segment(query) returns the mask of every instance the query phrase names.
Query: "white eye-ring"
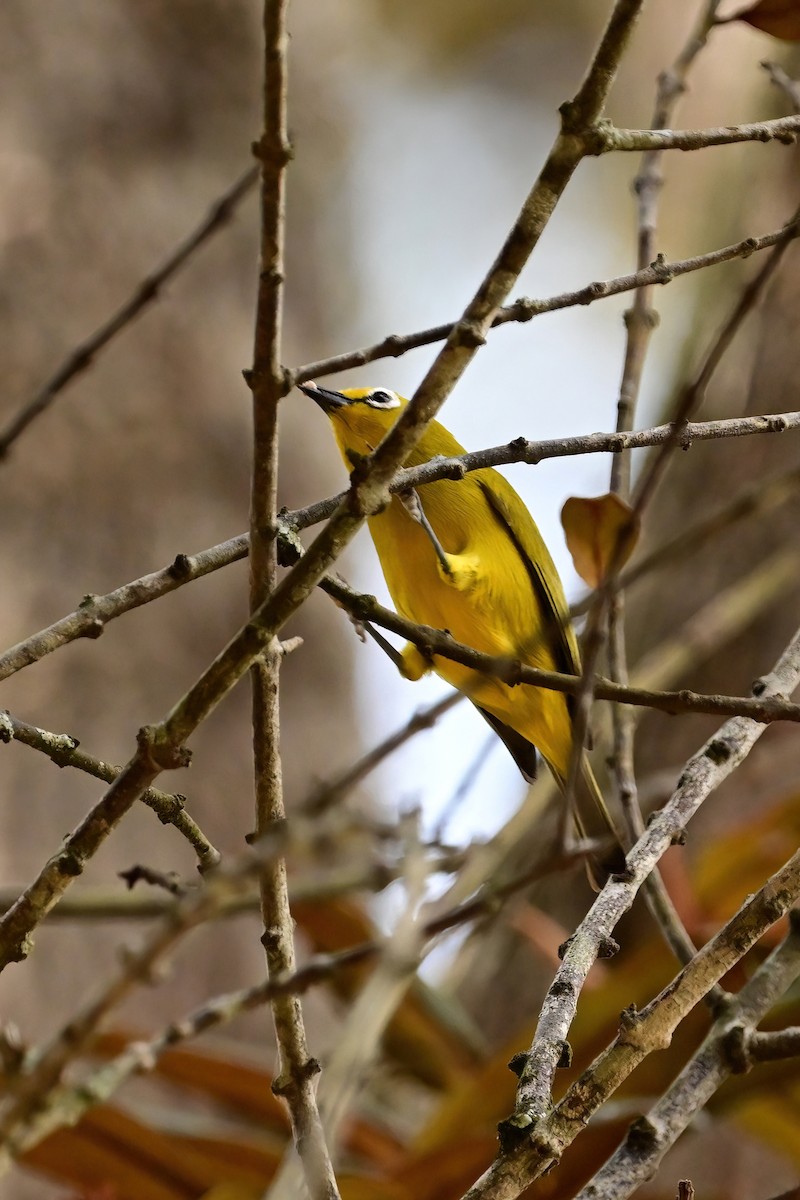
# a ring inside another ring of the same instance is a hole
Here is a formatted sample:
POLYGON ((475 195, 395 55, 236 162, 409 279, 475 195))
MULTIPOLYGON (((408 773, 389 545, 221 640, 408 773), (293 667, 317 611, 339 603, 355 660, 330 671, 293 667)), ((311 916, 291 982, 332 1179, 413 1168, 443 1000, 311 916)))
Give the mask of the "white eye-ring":
POLYGON ((374 389, 365 399, 370 406, 382 409, 393 409, 400 406, 400 400, 396 393, 387 389, 374 389))

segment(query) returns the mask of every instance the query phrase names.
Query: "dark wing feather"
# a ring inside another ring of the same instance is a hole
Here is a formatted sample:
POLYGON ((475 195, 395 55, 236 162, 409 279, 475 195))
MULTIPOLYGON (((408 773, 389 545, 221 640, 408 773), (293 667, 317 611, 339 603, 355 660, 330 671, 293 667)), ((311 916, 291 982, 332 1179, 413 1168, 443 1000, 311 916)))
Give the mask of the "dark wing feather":
POLYGON ((515 730, 504 724, 497 717, 475 704, 477 710, 489 724, 508 750, 527 783, 533 783, 537 775, 537 753, 534 745, 515 730))
POLYGON ((481 472, 480 486, 493 513, 516 549, 525 566, 539 602, 548 644, 559 671, 569 674, 579 674, 579 652, 556 570, 549 553, 533 520, 521 500, 508 482, 498 472, 481 472), (543 566, 549 568, 551 582, 545 577, 543 566))

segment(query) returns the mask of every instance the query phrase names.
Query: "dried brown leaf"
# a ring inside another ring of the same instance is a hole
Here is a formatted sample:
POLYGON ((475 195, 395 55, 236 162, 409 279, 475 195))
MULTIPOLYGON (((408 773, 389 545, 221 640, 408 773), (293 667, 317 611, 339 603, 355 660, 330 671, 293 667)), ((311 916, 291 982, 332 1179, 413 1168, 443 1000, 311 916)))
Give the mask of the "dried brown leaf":
POLYGON ((741 20, 762 31, 782 40, 793 41, 800 40, 800 0, 759 0, 753 7, 736 14, 734 19, 741 20))
POLYGON ((639 522, 628 505, 615 493, 591 498, 569 497, 562 508, 561 519, 567 543, 577 572, 590 587, 597 588, 605 581, 611 568, 618 570, 629 558, 638 540, 639 522))

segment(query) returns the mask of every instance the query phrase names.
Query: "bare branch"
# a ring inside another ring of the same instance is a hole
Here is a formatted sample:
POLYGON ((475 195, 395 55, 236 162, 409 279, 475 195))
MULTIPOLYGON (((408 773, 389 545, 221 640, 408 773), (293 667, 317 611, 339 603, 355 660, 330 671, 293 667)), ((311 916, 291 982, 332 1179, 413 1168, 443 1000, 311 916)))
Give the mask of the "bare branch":
MULTIPOLYGON (((652 286, 637 289, 631 308, 625 312, 626 348, 617 411, 617 430, 626 431, 633 427, 645 361, 658 316, 651 304, 652 286)), ((644 831, 634 767, 636 716, 630 706, 612 705, 613 774, 629 841, 634 843, 644 831)), ((679 101, 686 90, 689 71, 706 45, 720 0, 707 0, 692 32, 671 67, 660 73, 651 127, 658 130, 671 125, 679 101)), ((652 261, 656 248, 659 198, 664 180, 662 168, 663 150, 650 150, 643 155, 634 184, 638 213, 637 265, 640 270, 652 261)), ((657 866, 644 883, 645 901, 661 933, 680 963, 687 964, 695 954, 695 947, 670 898, 657 866)), ((611 679, 625 687, 629 681, 625 626, 624 577, 617 576, 608 595, 608 663, 611 679)), ((611 459, 610 488, 627 503, 630 497, 631 457, 629 451, 611 459)), ((716 1001, 718 989, 713 988, 708 995, 716 1001)))
POLYGON ((482 343, 500 306, 504 302, 541 235, 584 152, 576 130, 597 120, 617 65, 644 0, 618 0, 585 80, 538 178, 493 265, 397 423, 360 471, 354 473, 347 497, 301 559, 283 579, 161 723, 140 731, 138 749, 103 799, 67 842, 79 852, 77 859, 55 856, 0 922, 0 969, 27 954, 29 933, 56 902, 70 882, 70 867, 79 871, 161 770, 186 765, 187 755, 183 743, 262 654, 283 625, 302 604, 370 514, 379 510, 389 496, 388 486, 482 343))
MULTIPOLYGON (((550 1091, 558 1060, 572 1021, 586 975, 620 918, 630 907, 640 886, 661 856, 708 796, 745 758, 763 731, 763 726, 739 716, 727 722, 688 763, 670 800, 658 813, 628 855, 626 875, 612 876, 565 948, 562 963, 545 1000, 531 1049, 519 1086, 515 1114, 510 1122, 522 1131, 546 1116, 550 1106, 550 1091)), ((759 690, 776 696, 792 692, 800 679, 800 630, 769 675, 759 682, 759 690)))
POLYGON ((637 152, 670 150, 693 151, 710 147, 745 142, 767 142, 776 140, 788 145, 794 143, 800 130, 800 117, 792 115, 767 121, 723 127, 688 130, 667 130, 623 129, 601 122, 592 130, 587 139, 587 153, 597 155, 615 151, 637 152))
MULTIPOLYGON (((0 655, 0 681, 80 637, 98 637, 107 622, 248 555, 248 535, 242 534, 192 556, 181 554, 167 567, 126 584, 102 596, 88 596, 76 610, 0 655)), ((469 471, 521 461, 534 465, 549 458, 598 453, 613 453, 663 444, 672 438, 675 429, 670 424, 628 433, 601 433, 536 442, 521 439, 452 459, 439 459, 401 472, 390 486, 391 493, 441 478, 460 478, 469 471)), ((688 450, 693 442, 789 431, 800 428, 800 411, 705 422, 689 422, 681 427, 679 445, 688 450)), ((342 493, 297 511, 285 511, 280 518, 286 527, 301 530, 328 518, 347 495, 342 493)), ((634 577, 640 572, 634 566, 629 573, 634 577)))
MULTIPOLYGON (((543 1004, 533 1043, 522 1070, 514 1115, 503 1124, 506 1150, 467 1194, 467 1200, 511 1200, 561 1154, 549 1118, 552 1083, 588 971, 599 955, 615 953, 616 945, 610 935, 621 916, 629 909, 640 886, 676 835, 682 831, 707 796, 742 762, 760 735, 760 726, 737 717, 724 725, 687 764, 674 794, 627 856, 626 874, 611 877, 576 931, 563 948, 563 960, 543 1004)), ((791 692, 800 680, 800 630, 769 675, 759 682, 773 694, 791 692)))
POLYGON ((400 729, 387 737, 350 767, 332 779, 317 785, 302 806, 303 811, 310 814, 321 812, 335 804, 383 761, 418 733, 433 727, 439 718, 465 698, 460 692, 451 691, 441 699, 424 708, 418 709, 400 729))
MULTIPOLYGON (((511 322, 526 322, 538 316, 576 306, 583 306, 642 287, 665 285, 684 275, 741 258, 771 247, 787 236, 791 239, 800 235, 800 225, 796 222, 761 237, 750 237, 714 251, 682 260, 668 261, 658 253, 650 264, 635 272, 605 281, 595 281, 579 289, 539 300, 522 298, 499 310, 492 323, 492 329, 511 322)), ((445 340, 455 328, 455 321, 404 335, 394 334, 372 345, 306 364, 287 371, 293 385, 358 367, 389 357, 396 358, 416 348, 445 340)))
MULTIPOLYGON (((93 777, 110 783, 117 777, 121 769, 96 758, 79 748, 79 742, 67 734, 56 734, 31 725, 14 717, 9 712, 0 712, 0 741, 12 739, 45 754, 58 766, 78 769, 93 777)), ((156 813, 162 823, 173 825, 192 846, 198 857, 198 869, 204 871, 220 862, 221 855, 206 837, 184 808, 186 797, 177 793, 170 794, 155 788, 147 788, 140 799, 156 813)))
POLYGON ((741 1047, 746 1046, 756 1026, 800 974, 800 922, 795 911, 792 916, 789 934, 758 969, 737 995, 725 1007, 700 1048, 691 1058, 678 1077, 647 1115, 634 1122, 625 1141, 580 1194, 580 1200, 619 1200, 633 1193, 654 1172, 664 1155, 729 1075, 742 1067, 741 1047))
MULTIPOLYGON (((649 1054, 668 1047, 679 1024, 698 1003, 713 992, 718 982, 796 902, 800 892, 800 853, 796 853, 755 895, 748 898, 738 911, 712 939, 697 952, 676 978, 639 1012, 632 1008, 623 1012, 617 1037, 570 1087, 546 1121, 545 1139, 559 1155, 581 1133, 589 1119, 649 1054)), ((726 1010, 730 997, 720 990, 717 1014, 726 1010)))
MULTIPOLYGON (((383 1032, 414 977, 423 949, 417 913, 426 881, 428 867, 418 841, 413 833, 406 857, 406 899, 405 908, 392 933, 385 941, 376 966, 361 990, 339 1035, 320 1085, 318 1098, 330 1147, 335 1155, 342 1123, 369 1066, 378 1052, 383 1032)), ((284 1160, 280 1171, 267 1191, 270 1197, 294 1196, 297 1192, 296 1163, 284 1160)), ((407 827, 416 824, 419 815, 413 813, 402 823, 407 827)))
POLYGON ((0 655, 0 680, 38 661, 58 648, 79 638, 99 638, 107 622, 171 592, 187 583, 248 556, 249 536, 242 534, 196 555, 178 554, 169 566, 130 582, 102 596, 87 595, 76 610, 0 655))
POLYGON ((25 1143, 24 1129, 48 1105, 48 1099, 67 1063, 80 1054, 105 1017, 138 984, 152 980, 155 969, 190 930, 216 916, 224 904, 251 886, 253 877, 267 859, 280 853, 281 841, 274 838, 268 854, 243 856, 232 868, 221 868, 211 874, 205 886, 173 902, 164 919, 146 939, 139 950, 127 953, 109 980, 105 982, 48 1044, 38 1052, 28 1069, 17 1076, 10 1086, 14 1101, 0 1119, 0 1172, 25 1143))
MULTIPOLYGON (((374 597, 354 592, 340 578, 326 577, 320 586, 351 614, 361 620, 368 620, 395 633, 418 646, 427 655, 439 655, 494 676, 510 684, 528 683, 573 695, 579 693, 581 677, 534 668, 518 661, 485 655, 464 644, 456 642, 447 632, 415 624, 379 604, 374 597)), ((740 697, 701 695, 686 689, 671 692, 619 685, 601 677, 594 677, 594 694, 598 699, 611 700, 672 713, 694 711, 720 716, 742 716, 763 723, 779 720, 800 721, 800 705, 761 692, 751 697, 740 697)))
POLYGON ((0 433, 0 460, 6 456, 11 446, 35 418, 47 410, 67 384, 89 367, 99 353, 158 297, 164 287, 210 237, 229 222, 237 207, 254 185, 258 177, 258 169, 250 167, 213 204, 200 224, 167 258, 161 265, 139 283, 130 297, 114 314, 83 342, 78 345, 40 389, 17 413, 0 433))
MULTIPOLYGON (((264 0, 263 133, 253 149, 261 164, 261 246, 252 371, 246 377, 253 394, 253 449, 250 513, 250 613, 254 613, 271 598, 276 586, 278 573, 277 544, 275 536, 278 478, 278 406, 288 388, 280 365, 283 305, 286 168, 291 156, 287 125, 288 62, 287 0, 264 0)), ((295 1144, 310 1200, 338 1200, 339 1193, 316 1100, 316 1080, 319 1063, 310 1057, 300 999, 296 994, 274 995, 271 1006, 281 1068, 272 1090, 285 1099, 290 1113, 295 1144)), ((279 683, 281 658, 274 633, 251 668, 256 834, 260 837, 285 820, 280 743, 279 683)), ((263 939, 269 979, 280 978, 295 971, 294 926, 290 910, 286 863, 278 856, 266 863, 260 882, 263 939)))
MULTIPOLYGON (((117 1059, 72 1090, 54 1086, 68 1061, 78 1055, 107 1013, 136 985, 148 977, 183 935, 200 923, 236 911, 250 900, 248 890, 268 859, 284 853, 292 839, 302 848, 304 835, 314 830, 326 844, 332 831, 320 828, 319 817, 307 822, 289 821, 253 853, 214 871, 203 889, 169 904, 159 928, 148 937, 140 950, 127 956, 125 965, 36 1057, 16 1083, 15 1102, 0 1125, 8 1135, 7 1145, 0 1151, 0 1173, 7 1168, 11 1159, 63 1124, 75 1122, 92 1105, 107 1099, 134 1071, 151 1069, 162 1051, 279 996, 300 995, 348 967, 369 962, 381 954, 386 946, 383 939, 370 940, 337 952, 315 955, 292 973, 231 994, 213 998, 149 1042, 135 1042, 117 1059)), ((450 929, 497 911, 502 903, 538 879, 580 861, 580 855, 573 854, 524 872, 498 886, 489 881, 467 901, 456 905, 422 924, 419 937, 427 942, 450 929)), ((447 866, 433 859, 427 869, 437 870, 447 866)), ((327 881, 317 880, 318 887, 324 895, 327 881)), ((351 878, 346 886, 350 893, 357 883, 351 878)))

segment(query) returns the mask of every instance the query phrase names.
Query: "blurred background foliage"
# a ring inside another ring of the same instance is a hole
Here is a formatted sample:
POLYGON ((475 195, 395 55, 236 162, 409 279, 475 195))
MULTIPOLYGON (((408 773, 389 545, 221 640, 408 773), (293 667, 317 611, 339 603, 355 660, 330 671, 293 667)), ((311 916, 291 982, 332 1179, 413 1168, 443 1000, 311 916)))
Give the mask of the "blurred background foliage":
MULTIPOLYGON (((589 2, 340 0, 334 5, 293 0, 290 121, 296 156, 290 170, 285 358, 291 365, 456 316, 511 222, 555 131, 557 106, 574 91, 609 6, 589 2)), ((0 10, 0 341, 3 421, 188 231, 247 162, 260 113, 260 7, 256 0, 4 0, 0 10)), ((256 276, 256 202, 252 197, 150 309, 35 424, 0 467, 3 521, 0 629, 9 645, 97 594, 245 529, 248 518, 249 394, 240 377, 250 360, 256 276)), ((582 875, 545 882, 444 951, 399 1012, 386 1040, 385 1059, 347 1134, 345 1197, 456 1198, 494 1155, 496 1122, 512 1105, 508 1056, 527 1042, 558 943, 588 903, 582 875)), ((259 1012, 196 1047, 167 1053, 152 1077, 38 1146, 3 1188, 10 1200, 76 1195, 106 1200, 256 1197, 281 1159, 287 1119, 268 1091, 270 1021, 259 1012)), ((80 641, 4 683, 3 705, 25 720, 79 737, 83 747, 112 762, 127 759, 137 726, 162 714, 239 624, 246 608, 246 568, 239 564, 112 623, 98 642, 80 641)), ((686 639, 686 627, 726 587, 731 602, 694 626, 690 662, 662 668, 661 685, 742 693, 773 661, 797 620, 798 572, 769 575, 742 609, 739 588, 796 541, 797 489, 776 511, 724 533, 709 548, 639 583, 630 598, 633 662, 686 639)), ((497 331, 448 405, 445 420, 468 446, 612 428, 622 359, 624 297, 497 331)), ((321 595, 292 624, 306 642, 283 669, 283 761, 290 806, 442 690, 436 681, 411 689, 321 595)), ((692 825, 688 847, 669 852, 664 873, 690 931, 702 940, 796 847, 800 764, 791 726, 776 726, 692 825)), ((726 1086, 705 1122, 670 1155, 646 1194, 666 1197, 687 1172, 704 1198, 770 1195, 797 1179, 800 1081, 786 1062, 726 1086)), ((795 151, 756 144, 668 158, 659 247, 671 259, 780 226, 798 204, 795 151)), ((635 247, 632 159, 610 156, 584 163, 521 282, 522 294, 545 295, 633 269, 635 247)), ((706 416, 797 408, 799 273, 796 247, 713 382, 706 416)), ((32 959, 2 976, 2 1011, 30 1043, 53 1032, 117 954, 119 927, 54 921, 39 932, 32 959)), ((101 792, 96 784, 13 744, 0 753, 2 880, 23 884, 101 792)), ((641 423, 660 418, 755 267, 737 263, 673 284, 655 297, 662 319, 645 374, 641 423)), ((701 445, 675 459, 647 522, 644 551, 792 461, 793 442, 769 438, 701 445)), ((249 697, 239 688, 195 740, 186 790, 191 811, 224 853, 236 853, 252 824, 249 697)), ((257 918, 247 914, 197 933, 166 984, 142 991, 119 1017, 126 1029, 153 1030, 213 993, 252 983, 264 970, 257 918)), ((757 62, 780 55, 791 74, 799 61, 766 35, 736 24, 714 34, 678 118, 684 126, 734 123, 787 111, 757 62)), ((462 705, 363 785, 359 801, 389 814, 416 799, 433 828, 483 735, 477 718, 462 705)), ((619 1009, 650 997, 674 969, 646 915, 634 912, 621 931, 623 950, 584 997, 574 1038, 577 1069, 613 1035, 619 1009)), ((703 1036, 707 1016, 696 1011, 672 1046, 633 1075, 614 1109, 531 1195, 570 1197, 703 1036)), ((608 107, 620 125, 648 124, 656 75, 682 46, 698 5, 649 4, 608 107)), ((293 508, 337 489, 344 479, 326 427, 296 393, 284 402, 281 501, 293 508)), ((573 597, 579 589, 563 549, 556 516, 565 495, 606 491, 608 463, 598 456, 508 471, 541 523, 573 597)), ((122 886, 115 873, 137 861, 192 876, 190 850, 143 808, 101 852, 82 883, 122 886)), ((637 750, 644 798, 657 805, 714 721, 652 714, 641 722, 637 750)), ((512 766, 494 753, 445 831, 455 841, 495 834, 524 798, 512 766)), ((308 905, 296 914, 305 950, 349 945, 392 917, 392 891, 380 904, 308 905)), ((532 860, 542 836, 531 827, 542 803, 528 798, 511 836, 491 842, 498 881, 532 860)), ((313 1048, 323 1059, 356 978, 308 998, 313 1048)), ((340 380, 412 391, 434 351, 429 347, 340 380)), ((342 565, 354 584, 384 594, 369 544, 361 537, 342 565)), ((124 1044, 117 1032, 97 1047, 105 1055, 124 1044)))

